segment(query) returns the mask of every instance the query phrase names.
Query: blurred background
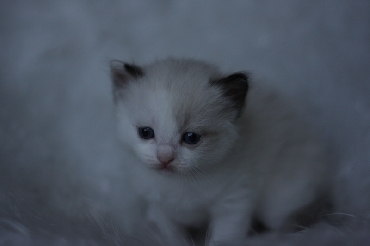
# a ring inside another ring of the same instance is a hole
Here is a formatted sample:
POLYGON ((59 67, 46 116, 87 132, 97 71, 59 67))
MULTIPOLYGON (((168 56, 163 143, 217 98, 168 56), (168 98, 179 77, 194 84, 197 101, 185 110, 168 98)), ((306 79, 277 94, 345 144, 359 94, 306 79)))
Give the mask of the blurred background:
MULTIPOLYGON (((18 0, 0 2, 0 230, 0 238, 12 240, 54 240, 54 235, 69 235, 86 227, 86 221, 73 221, 83 213, 95 218, 88 222, 90 231, 79 233, 89 238, 93 229, 100 235, 120 226, 115 220, 124 214, 120 201, 129 198, 129 194, 123 191, 124 174, 120 173, 120 151, 115 142, 114 115, 109 76, 109 60, 116 59, 143 64, 168 56, 201 59, 217 64, 224 72, 245 71, 276 85, 282 94, 294 95, 308 121, 331 141, 334 155, 341 166, 335 190, 338 211, 362 218, 370 218, 370 5, 367 0, 325 0, 299 1, 295 0, 275 1, 263 0, 195 1, 168 0, 102 1, 93 0, 27 1, 18 0), (94 224, 99 216, 106 222, 94 224), (107 210, 113 219, 107 224, 107 210), (12 237, 20 233, 25 237, 12 237)), ((125 237, 116 235, 114 243, 124 243, 125 237)), ((68 243, 73 239, 61 237, 68 243)))

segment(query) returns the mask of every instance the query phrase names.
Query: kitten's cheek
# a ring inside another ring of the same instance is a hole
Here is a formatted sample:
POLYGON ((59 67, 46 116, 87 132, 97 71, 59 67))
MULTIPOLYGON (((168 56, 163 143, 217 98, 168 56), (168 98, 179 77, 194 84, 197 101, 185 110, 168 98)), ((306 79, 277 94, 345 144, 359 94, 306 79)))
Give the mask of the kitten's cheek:
POLYGON ((183 160, 176 163, 176 168, 181 172, 185 172, 190 169, 191 169, 192 165, 192 163, 188 160, 183 160))
POLYGON ((188 166, 186 165, 180 165, 176 166, 176 169, 180 172, 186 172, 188 170, 188 166))

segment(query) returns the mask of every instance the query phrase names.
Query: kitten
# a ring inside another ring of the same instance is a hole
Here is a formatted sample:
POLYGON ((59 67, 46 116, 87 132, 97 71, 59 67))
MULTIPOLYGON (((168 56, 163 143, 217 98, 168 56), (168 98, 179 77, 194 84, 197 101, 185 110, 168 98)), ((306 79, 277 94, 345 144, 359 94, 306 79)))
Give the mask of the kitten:
POLYGON ((216 67, 200 61, 175 59, 166 59, 141 67, 119 61, 111 61, 111 73, 113 84, 113 93, 117 111, 119 135, 124 146, 126 160, 124 164, 136 193, 147 202, 147 217, 170 242, 183 243, 187 233, 186 228, 207 225, 207 244, 212 245, 234 245, 244 241, 251 226, 252 217, 257 217, 269 228, 278 230, 284 228, 292 215, 315 200, 322 190, 326 182, 325 174, 328 167, 322 146, 312 139, 312 135, 287 101, 279 97, 277 93, 257 84, 250 90, 250 79, 248 75, 240 72, 229 75, 222 74, 216 67))

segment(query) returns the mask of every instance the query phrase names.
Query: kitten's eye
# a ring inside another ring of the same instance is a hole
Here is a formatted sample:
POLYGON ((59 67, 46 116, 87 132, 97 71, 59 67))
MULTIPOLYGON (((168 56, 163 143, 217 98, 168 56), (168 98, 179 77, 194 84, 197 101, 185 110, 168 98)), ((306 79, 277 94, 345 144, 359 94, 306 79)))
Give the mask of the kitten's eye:
POLYGON ((201 137, 201 135, 194 132, 186 132, 183 136, 183 141, 188 144, 197 144, 199 141, 201 137))
POLYGON ((148 127, 139 127, 138 130, 138 132, 141 138, 145 139, 149 139, 154 138, 154 130, 152 128, 148 127))

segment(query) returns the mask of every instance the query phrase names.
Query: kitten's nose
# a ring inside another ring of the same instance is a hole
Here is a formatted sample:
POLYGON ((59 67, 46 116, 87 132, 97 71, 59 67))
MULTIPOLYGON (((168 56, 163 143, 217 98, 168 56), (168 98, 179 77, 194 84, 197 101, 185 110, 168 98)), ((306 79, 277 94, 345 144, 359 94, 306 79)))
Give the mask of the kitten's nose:
POLYGON ((166 166, 167 165, 171 163, 174 159, 173 157, 167 157, 159 156, 157 157, 158 159, 161 163, 162 164, 166 166))
POLYGON ((174 149, 172 146, 168 145, 160 145, 157 150, 157 158, 163 165, 167 165, 171 163, 174 159, 174 149))

